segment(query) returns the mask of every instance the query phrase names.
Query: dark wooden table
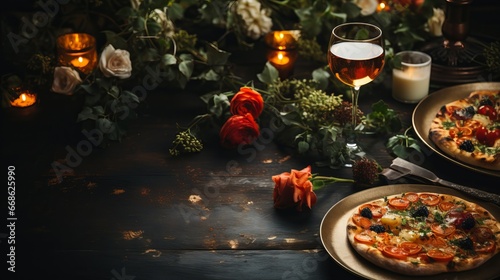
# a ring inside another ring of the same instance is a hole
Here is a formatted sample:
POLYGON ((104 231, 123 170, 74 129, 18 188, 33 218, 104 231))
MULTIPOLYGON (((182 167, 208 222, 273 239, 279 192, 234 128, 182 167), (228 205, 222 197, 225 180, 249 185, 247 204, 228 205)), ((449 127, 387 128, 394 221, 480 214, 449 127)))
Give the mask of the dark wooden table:
MULTIPOLYGON (((149 94, 140 117, 130 125, 127 138, 104 149, 86 145, 74 120, 77 109, 73 99, 54 95, 32 112, 2 114, 2 178, 6 182, 9 165, 15 167, 15 220, 3 220, 7 225, 14 221, 15 227, 0 230, 1 252, 3 257, 11 253, 9 240, 15 240, 15 273, 8 273, 6 279, 28 279, 27 274, 42 279, 266 279, 358 279, 356 275, 337 264, 324 249, 319 234, 321 221, 329 209, 342 199, 368 187, 347 183, 336 183, 317 191, 318 201, 312 210, 300 213, 278 211, 273 208, 272 194, 274 185, 271 176, 287 171, 304 167, 311 163, 272 143, 268 144, 251 159, 236 152, 223 149, 214 141, 208 142, 202 153, 173 158, 169 156, 168 149, 176 131, 176 123, 186 123, 205 110, 196 90, 166 92, 160 89, 149 94), (61 182, 57 179, 50 164, 68 159, 73 163, 61 182)), ((442 178, 499 194, 499 178, 461 167, 434 153, 427 153, 422 166, 432 170, 442 178)), ((380 86, 362 96, 360 102, 364 109, 381 98, 400 114, 404 125, 410 126, 414 104, 404 104, 393 100, 388 87, 380 86)), ((383 167, 388 167, 394 157, 385 147, 387 137, 365 136, 362 141, 365 148, 383 167)), ((352 171, 348 168, 338 169, 318 168, 313 165, 313 172, 328 176, 352 178, 352 171)), ((258 59, 241 73, 250 76, 261 71, 264 64, 258 59)), ((5 184, 1 211, 6 214, 7 201, 5 184)), ((382 179, 372 187, 387 185, 382 179)), ((297 71, 306 70, 307 66, 299 64, 297 71)))

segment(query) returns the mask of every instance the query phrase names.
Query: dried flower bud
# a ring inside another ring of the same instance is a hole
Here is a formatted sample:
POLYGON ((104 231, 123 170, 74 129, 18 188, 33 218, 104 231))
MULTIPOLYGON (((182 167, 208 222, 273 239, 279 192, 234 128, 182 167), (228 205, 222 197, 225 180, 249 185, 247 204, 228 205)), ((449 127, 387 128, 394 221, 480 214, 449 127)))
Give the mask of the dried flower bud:
POLYGON ((364 184, 368 184, 370 185, 377 181, 380 168, 379 164, 374 160, 369 159, 364 157, 355 161, 352 168, 353 174, 353 178, 356 183, 364 184))
MULTIPOLYGON (((351 122, 352 120, 351 115, 352 117, 352 105, 351 103, 347 101, 343 101, 333 112, 333 117, 334 121, 338 122, 342 127, 346 124, 351 122)), ((363 116, 363 113, 358 107, 356 117, 357 117, 356 122, 356 123, 360 123, 363 116)))

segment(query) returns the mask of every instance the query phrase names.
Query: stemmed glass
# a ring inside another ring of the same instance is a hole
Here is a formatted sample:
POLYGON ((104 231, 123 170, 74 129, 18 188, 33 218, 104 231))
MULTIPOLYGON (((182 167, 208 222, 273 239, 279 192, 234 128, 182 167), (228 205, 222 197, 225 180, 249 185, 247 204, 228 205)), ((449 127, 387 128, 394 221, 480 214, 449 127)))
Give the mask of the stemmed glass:
POLYGON ((341 24, 333 28, 329 43, 329 49, 327 57, 330 69, 334 76, 343 83, 352 88, 352 114, 351 123, 346 126, 346 145, 350 158, 345 161, 345 167, 351 167, 355 159, 365 155, 358 143, 355 130, 357 126, 358 96, 360 91, 360 87, 373 81, 381 72, 383 68, 385 52, 381 29, 375 25, 359 22, 346 23, 341 24))

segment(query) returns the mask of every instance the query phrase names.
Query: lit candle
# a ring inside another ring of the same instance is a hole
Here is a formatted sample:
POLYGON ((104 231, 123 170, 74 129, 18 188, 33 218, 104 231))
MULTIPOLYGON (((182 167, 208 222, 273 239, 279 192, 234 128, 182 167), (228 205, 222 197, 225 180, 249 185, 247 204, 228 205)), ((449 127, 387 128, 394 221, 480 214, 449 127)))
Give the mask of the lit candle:
POLYGON ((270 61, 272 64, 281 65, 285 65, 289 63, 290 62, 290 58, 283 53, 285 52, 278 52, 275 57, 271 57, 270 61))
POLYGON ((295 49, 297 45, 297 42, 300 37, 300 30, 287 30, 285 31, 274 31, 267 34, 265 38, 265 41, 268 46, 274 49, 283 50, 295 49))
POLYGON ((396 100, 407 103, 417 103, 428 94, 429 88, 431 69, 431 57, 424 53, 413 51, 404 51, 395 55, 395 61, 400 61, 401 65, 393 68, 392 83, 392 95, 396 100))
POLYGON ((94 69, 97 64, 97 55, 94 37, 88 34, 82 33, 70 33, 59 36, 57 40, 57 46, 59 61, 60 65, 73 67, 85 74, 89 74, 94 69))
POLYGON ((27 93, 21 93, 18 98, 11 101, 11 106, 16 107, 27 107, 33 105, 36 101, 36 96, 35 94, 27 93))
POLYGON ((268 60, 271 64, 273 66, 278 70, 280 78, 284 79, 291 75, 293 71, 297 53, 296 51, 282 51, 268 50, 268 60))
POLYGON ((89 59, 85 58, 80 56, 76 59, 71 60, 71 64, 76 67, 79 68, 85 67, 89 62, 89 59))

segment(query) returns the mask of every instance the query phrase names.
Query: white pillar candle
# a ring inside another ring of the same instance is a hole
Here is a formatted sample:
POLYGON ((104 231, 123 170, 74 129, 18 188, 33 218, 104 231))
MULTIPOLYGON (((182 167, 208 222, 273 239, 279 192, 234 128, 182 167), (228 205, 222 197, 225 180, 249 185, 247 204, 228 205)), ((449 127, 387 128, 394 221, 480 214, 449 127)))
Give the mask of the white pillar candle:
POLYGON ((431 58, 427 54, 413 51, 405 51, 395 55, 401 63, 400 66, 393 68, 392 83, 392 95, 396 100, 407 103, 417 103, 427 95, 429 90, 431 67, 431 58))

